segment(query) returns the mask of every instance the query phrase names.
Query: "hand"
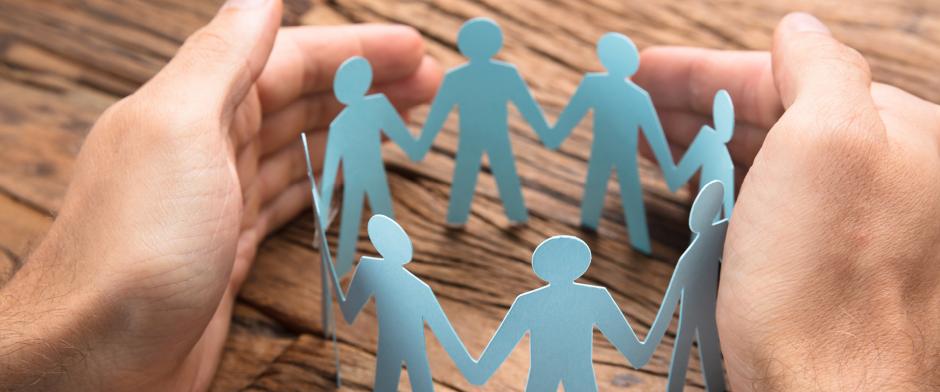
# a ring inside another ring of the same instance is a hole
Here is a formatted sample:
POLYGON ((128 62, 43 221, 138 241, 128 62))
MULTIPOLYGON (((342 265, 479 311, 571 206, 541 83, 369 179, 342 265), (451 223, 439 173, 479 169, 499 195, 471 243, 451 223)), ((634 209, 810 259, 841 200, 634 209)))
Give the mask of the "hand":
POLYGON ((228 330, 234 301, 263 237, 308 206, 310 194, 298 132, 312 129, 312 143, 321 155, 326 133, 321 131, 340 108, 330 91, 334 69, 350 55, 365 55, 373 65, 378 90, 387 94, 400 111, 430 99, 440 77, 432 61, 424 55, 422 40, 413 29, 397 26, 302 27, 279 30, 281 3, 275 0, 242 0, 225 6, 210 24, 190 37, 173 60, 140 90, 109 108, 91 130, 74 167, 74 176, 54 225, 30 259, 0 294, 0 389, 71 390, 206 390, 213 377, 228 330))
POLYGON ((732 390, 899 390, 930 389, 940 384, 940 241, 940 108, 892 86, 871 82, 870 66, 859 53, 837 41, 821 23, 805 13, 787 16, 777 29, 772 53, 723 52, 682 48, 658 48, 645 51, 636 81, 647 88, 657 103, 675 145, 686 146, 710 112, 711 98, 720 87, 730 90, 739 119, 730 148, 737 163, 748 170, 731 221, 724 254, 717 312, 722 348, 732 390))

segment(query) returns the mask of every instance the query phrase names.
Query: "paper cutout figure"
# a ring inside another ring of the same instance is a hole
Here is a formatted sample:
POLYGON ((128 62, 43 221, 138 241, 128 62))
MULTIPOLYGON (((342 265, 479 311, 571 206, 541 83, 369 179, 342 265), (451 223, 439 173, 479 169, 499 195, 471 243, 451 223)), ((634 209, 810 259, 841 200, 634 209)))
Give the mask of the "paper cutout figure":
POLYGON ((467 372, 471 382, 479 385, 484 383, 495 371, 526 333, 530 334, 531 362, 526 391, 555 391, 561 383, 567 391, 596 391, 597 387, 592 363, 593 331, 595 325, 613 345, 636 367, 641 367, 648 361, 654 348, 640 342, 629 323, 608 291, 603 287, 574 283, 586 271, 591 263, 591 251, 582 240, 571 236, 554 236, 542 242, 533 253, 532 264, 535 273, 550 284, 518 296, 481 356, 476 369, 467 372))
POLYGON ((346 106, 330 124, 323 170, 322 197, 323 206, 330 206, 340 162, 343 168, 344 187, 336 268, 340 274, 345 274, 351 268, 358 236, 361 213, 366 195, 373 213, 393 216, 393 209, 381 153, 381 130, 402 148, 412 158, 416 157, 417 141, 413 139, 404 122, 387 98, 382 94, 365 95, 372 83, 372 71, 367 59, 356 56, 345 61, 337 70, 334 81, 334 91, 338 100, 346 106))
MULTIPOLYGON (((412 254, 412 244, 404 230, 391 218, 381 215, 375 215, 369 220, 368 227, 369 238, 382 258, 363 257, 356 269, 347 292, 343 292, 337 271, 334 267, 325 232, 322 227, 323 205, 318 195, 307 148, 306 135, 301 135, 307 156, 308 176, 311 182, 315 227, 320 236, 324 294, 322 306, 326 310, 323 323, 333 325, 331 313, 332 303, 329 288, 333 287, 346 322, 351 324, 370 297, 375 296, 379 329, 379 341, 377 355, 377 365, 373 391, 397 391, 402 363, 407 365, 410 382, 414 391, 434 391, 425 348, 424 325, 425 321, 460 369, 469 369, 472 365, 472 358, 448 320, 430 287, 404 268, 404 264, 410 262, 412 254)), ((339 386, 339 358, 336 343, 335 329, 331 328, 334 342, 334 353, 336 357, 337 381, 339 386)))
POLYGON ((692 242, 679 259, 657 315, 649 331, 646 343, 654 347, 659 344, 671 320, 675 307, 679 304, 679 321, 669 373, 668 391, 681 391, 685 383, 688 361, 693 338, 697 338, 701 365, 708 391, 723 391, 725 387, 716 318, 716 310, 719 270, 728 222, 727 218, 716 223, 713 218, 721 211, 724 189, 720 181, 711 181, 704 186, 694 201, 690 214, 689 225, 694 234, 692 242))
POLYGON ((549 129, 541 109, 535 101, 515 66, 491 59, 502 46, 502 32, 495 22, 487 18, 474 18, 465 23, 458 34, 458 48, 470 61, 447 72, 433 102, 419 141, 421 156, 427 152, 452 109, 458 107, 460 129, 454 176, 452 181, 451 198, 447 213, 447 224, 460 225, 467 221, 483 154, 488 154, 491 170, 496 181, 508 219, 517 223, 526 222, 528 215, 521 192, 521 185, 516 169, 508 132, 508 103, 513 102, 541 138, 549 129))
POLYGON ((638 129, 642 129, 656 158, 665 172, 671 171, 674 163, 661 125, 649 94, 627 78, 633 75, 639 67, 639 54, 635 45, 628 37, 617 33, 607 33, 598 41, 597 50, 601 62, 608 72, 590 73, 585 76, 565 109, 560 116, 546 145, 552 149, 557 148, 591 109, 594 114, 594 136, 582 203, 582 226, 593 230, 597 228, 604 204, 608 181, 612 171, 616 172, 620 184, 623 209, 632 246, 643 253, 649 254, 651 249, 642 190, 639 177, 637 157, 638 149, 638 129))
MULTIPOLYGON (((665 175, 669 188, 674 191, 689 180, 695 172, 701 169, 700 188, 712 181, 721 181, 725 188, 723 204, 723 218, 730 218, 733 208, 734 200, 735 168, 727 144, 733 136, 734 120, 734 110, 732 100, 727 91, 719 90, 714 97, 713 108, 713 116, 715 127, 703 126, 698 134, 689 147, 674 171, 665 175)), ((719 210, 719 219, 722 216, 719 210)))

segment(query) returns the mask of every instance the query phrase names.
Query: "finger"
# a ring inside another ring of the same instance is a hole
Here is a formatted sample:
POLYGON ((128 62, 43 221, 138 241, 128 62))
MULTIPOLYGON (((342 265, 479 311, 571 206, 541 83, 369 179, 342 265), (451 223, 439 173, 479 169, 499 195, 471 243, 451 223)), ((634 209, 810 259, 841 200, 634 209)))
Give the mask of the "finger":
MULTIPOLYGON (((672 156, 677 163, 681 160, 682 155, 701 130, 702 126, 712 126, 712 117, 682 110, 666 109, 658 109, 659 116, 670 145, 677 148, 680 154, 672 156)), ((751 165, 767 134, 766 129, 747 124, 739 124, 735 126, 733 136, 727 145, 732 158, 737 164, 747 167, 751 165)), ((640 153, 651 160, 653 156, 647 143, 641 143, 640 153)))
MULTIPOLYGON (((261 206, 265 205, 275 198, 293 183, 306 178, 307 174, 306 167, 306 159, 299 136, 295 142, 290 144, 262 160, 259 167, 258 180, 260 190, 261 206)), ((316 172, 322 165, 322 158, 325 150, 327 134, 325 130, 308 133, 311 151, 311 161, 316 172)))
MULTIPOLYGON (((338 102, 332 92, 324 92, 306 96, 291 103, 282 109, 265 117, 262 123, 261 138, 265 156, 280 149, 285 145, 296 142, 301 130, 326 128, 344 106, 338 102)), ((429 57, 425 57, 420 67, 409 77, 378 86, 372 91, 385 94, 400 113, 404 112, 415 106, 428 102, 434 95, 443 75, 437 62, 429 57)))
POLYGON ((218 111, 222 118, 230 118, 236 107, 244 98, 255 80, 264 68, 273 45, 280 22, 281 0, 268 0, 255 2, 230 1, 223 6, 211 22, 189 37, 168 65, 144 87, 152 91, 158 97, 166 97, 166 102, 177 102, 183 107, 201 108, 203 113, 218 111))
POLYGON ((299 181, 289 186, 282 192, 270 203, 262 209, 259 221, 259 227, 264 236, 279 228, 288 222, 311 204, 311 198, 310 187, 308 181, 299 181))
POLYGON ((871 74, 869 65, 860 53, 836 40, 819 20, 806 13, 792 13, 783 18, 775 33, 772 56, 774 76, 784 107, 789 108, 799 104, 807 111, 796 111, 800 116, 812 115, 812 119, 802 118, 813 123, 806 131, 828 130, 833 131, 846 130, 858 135, 866 131, 873 131, 880 123, 871 96, 871 74))
POLYGON ((641 53, 641 67, 631 79, 649 92, 657 108, 688 110, 711 116, 713 99, 719 89, 726 89, 732 98, 738 122, 746 122, 765 128, 771 127, 784 111, 774 83, 770 54, 766 52, 746 51, 724 51, 683 47, 650 47, 641 53))
POLYGON ((264 113, 269 113, 283 108, 290 103, 307 94, 331 90, 335 72, 339 65, 348 58, 357 55, 365 57, 370 63, 374 71, 374 82, 378 84, 390 82, 410 76, 418 69, 425 52, 423 40, 418 32, 410 27, 398 25, 349 25, 345 26, 309 26, 283 29, 278 38, 267 66, 258 80, 259 92, 264 113))

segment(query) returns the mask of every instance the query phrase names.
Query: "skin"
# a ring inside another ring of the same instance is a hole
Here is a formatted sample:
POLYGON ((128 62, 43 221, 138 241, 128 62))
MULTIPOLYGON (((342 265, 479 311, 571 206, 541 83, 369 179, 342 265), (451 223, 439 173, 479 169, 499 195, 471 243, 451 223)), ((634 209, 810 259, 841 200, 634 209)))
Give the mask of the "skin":
POLYGON ((341 107, 330 90, 335 69, 350 55, 364 55, 375 67, 375 85, 401 112, 431 99, 442 75, 437 65, 425 55, 422 37, 410 27, 385 25, 279 28, 281 2, 260 0, 228 3, 211 23, 190 37, 171 62, 140 90, 109 108, 94 125, 75 163, 74 176, 52 228, 24 266, 0 292, 0 389, 54 390, 206 390, 213 378, 229 326, 234 300, 254 258, 260 240, 308 206, 310 195, 299 132, 308 129, 314 146, 324 146, 325 128, 341 107))
MULTIPOLYGON (((309 27, 278 30, 280 2, 244 0, 224 8, 210 24, 192 36, 168 66, 137 92, 105 111, 90 133, 74 167, 74 177, 52 228, 27 262, 0 292, 0 389, 55 390, 206 390, 217 366, 236 294, 250 268, 259 240, 310 204, 302 151, 296 142, 299 129, 311 129, 312 145, 323 146, 323 129, 340 108, 329 90, 335 68, 350 55, 363 54, 374 65, 376 85, 401 111, 431 98, 442 74, 425 55, 419 34, 409 28, 390 26, 309 27)), ((635 81, 651 93, 673 145, 681 149, 709 119, 712 97, 720 87, 732 93, 738 119, 730 150, 739 168, 747 171, 728 232, 719 290, 717 318, 729 384, 735 390, 931 390, 940 385, 940 248, 940 108, 896 88, 872 82, 868 65, 859 54, 835 40, 823 26, 806 14, 785 17, 776 33, 772 53, 724 52, 685 48, 646 49, 635 81)))
POLYGON ((818 20, 806 14, 789 14, 775 32, 772 52, 726 52, 687 48, 649 48, 642 54, 641 69, 634 79, 651 93, 674 146, 687 146, 701 125, 706 124, 714 92, 725 87, 733 98, 738 123, 729 146, 739 171, 747 171, 730 224, 721 271, 717 315, 721 344, 731 390, 788 390, 936 390, 940 383, 940 215, 940 107, 891 86, 872 82, 869 65, 859 53, 836 40, 818 20))

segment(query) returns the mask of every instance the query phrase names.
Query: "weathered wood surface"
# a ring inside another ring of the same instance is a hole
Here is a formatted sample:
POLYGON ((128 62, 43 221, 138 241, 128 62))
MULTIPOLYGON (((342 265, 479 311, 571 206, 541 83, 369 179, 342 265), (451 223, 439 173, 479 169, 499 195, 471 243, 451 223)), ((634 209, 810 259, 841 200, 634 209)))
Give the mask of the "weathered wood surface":
MULTIPOLYGON (((684 225, 689 193, 669 194, 656 167, 644 160, 641 167, 655 256, 641 256, 628 248, 616 186, 611 186, 600 231, 592 235, 578 231, 579 205, 590 139, 589 124, 583 124, 559 152, 547 152, 518 118, 512 118, 513 143, 532 221, 524 227, 510 227, 503 216, 492 178, 483 172, 467 230, 447 231, 443 225, 456 142, 452 120, 424 164, 414 164, 393 146, 384 150, 398 219, 415 241, 415 261, 408 267, 432 286, 472 352, 478 355, 516 295, 541 285, 530 269, 529 256, 538 242, 553 234, 575 234, 587 239, 594 253, 594 263, 582 281, 608 286, 635 327, 645 334, 663 293, 674 262, 689 237, 684 225)), ((672 44, 734 49, 768 49, 774 24, 789 10, 810 10, 829 24, 836 35, 861 51, 871 63, 877 80, 895 84, 931 101, 940 102, 940 3, 931 0, 866 2, 744 1, 627 2, 614 0, 564 0, 553 2, 482 0, 393 1, 379 0, 341 0, 326 2, 287 1, 284 24, 333 24, 357 22, 398 22, 414 26, 425 35, 430 53, 448 67, 461 62, 454 43, 458 27, 467 17, 493 16, 504 28, 506 45, 500 57, 517 64, 553 120, 585 71, 598 69, 593 43, 606 30, 629 34, 640 47, 672 44)), ((209 20, 221 1, 145 0, 28 1, 0 0, 0 273, 0 283, 10 277, 42 237, 60 203, 70 177, 72 163, 91 124, 105 107, 132 91, 162 67, 187 35, 209 20)), ((230 337, 213 390, 328 390, 333 388, 332 347, 320 337, 318 253, 310 244, 312 228, 306 213, 264 243, 237 305, 230 337)), ((662 390, 671 348, 672 330, 648 368, 634 371, 603 338, 595 339, 595 366, 601 390, 662 390)), ((345 390, 371 390, 376 339, 374 308, 370 305, 352 327, 340 322, 339 337, 345 390)), ((528 366, 527 343, 523 343, 483 390, 522 391, 528 366)), ((433 338, 428 338, 435 384, 439 390, 476 390, 464 381, 433 338)), ((688 386, 700 389, 701 377, 692 371, 688 386)), ((360 252, 372 251, 363 234, 360 252)), ((420 124, 423 110, 412 117, 420 124)))

